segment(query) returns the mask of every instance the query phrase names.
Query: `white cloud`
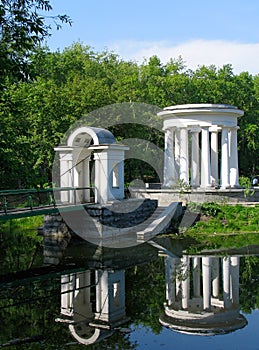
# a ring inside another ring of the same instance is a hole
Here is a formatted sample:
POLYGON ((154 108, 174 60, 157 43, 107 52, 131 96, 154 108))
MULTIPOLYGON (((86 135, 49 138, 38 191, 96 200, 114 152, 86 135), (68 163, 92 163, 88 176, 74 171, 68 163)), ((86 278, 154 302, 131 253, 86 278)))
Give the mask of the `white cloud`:
POLYGON ((174 45, 164 41, 158 42, 130 41, 122 41, 112 44, 110 47, 123 58, 129 60, 135 60, 140 63, 146 58, 156 55, 165 63, 169 61, 170 58, 178 58, 180 55, 186 63, 187 67, 191 69, 195 69, 200 65, 205 65, 207 66, 213 64, 218 67, 221 67, 225 64, 232 64, 235 74, 246 71, 254 75, 259 73, 259 43, 243 43, 220 40, 204 40, 194 40, 174 45))

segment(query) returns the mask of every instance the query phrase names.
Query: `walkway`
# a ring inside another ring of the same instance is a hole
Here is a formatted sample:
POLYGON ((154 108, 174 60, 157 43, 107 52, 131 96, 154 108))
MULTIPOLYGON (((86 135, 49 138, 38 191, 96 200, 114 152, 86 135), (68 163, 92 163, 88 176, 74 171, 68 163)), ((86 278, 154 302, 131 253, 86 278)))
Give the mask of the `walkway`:
MULTIPOLYGON (((71 211, 81 207, 83 204, 88 204, 84 199, 84 192, 89 190, 92 195, 93 188, 87 187, 74 188, 69 187, 65 188, 58 188, 36 189, 4 190, 0 192, 0 221, 13 219, 34 216, 49 214, 58 213, 60 208, 71 211), (66 203, 62 203, 59 199, 61 195, 65 193, 68 200, 66 203)), ((88 197, 93 200, 93 196, 88 197)))

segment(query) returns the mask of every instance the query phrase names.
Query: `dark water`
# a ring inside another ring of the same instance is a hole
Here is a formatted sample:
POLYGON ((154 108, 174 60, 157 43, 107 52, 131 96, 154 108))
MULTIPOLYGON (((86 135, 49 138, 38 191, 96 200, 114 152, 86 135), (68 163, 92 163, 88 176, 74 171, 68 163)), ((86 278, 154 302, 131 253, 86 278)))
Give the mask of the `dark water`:
POLYGON ((237 249, 202 251, 192 249, 196 254, 188 252, 189 241, 167 237, 158 237, 148 243, 125 249, 109 249, 95 246, 81 240, 47 239, 30 245, 22 240, 13 243, 13 250, 7 248, 2 241, 1 260, 0 313, 0 347, 12 349, 77 349, 85 347, 94 349, 259 349, 259 245, 247 246, 237 249))

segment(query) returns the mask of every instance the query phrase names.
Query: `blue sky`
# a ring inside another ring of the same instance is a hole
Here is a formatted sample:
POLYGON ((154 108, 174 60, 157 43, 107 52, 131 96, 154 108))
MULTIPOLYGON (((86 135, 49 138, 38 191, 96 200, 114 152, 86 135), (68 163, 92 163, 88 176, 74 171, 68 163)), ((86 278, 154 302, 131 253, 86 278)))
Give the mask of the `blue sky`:
POLYGON ((170 58, 182 57, 188 67, 194 69, 201 64, 221 66, 228 63, 232 64, 235 72, 248 71, 253 74, 259 74, 259 0, 219 0, 215 1, 205 0, 156 0, 133 0, 129 1, 117 0, 52 0, 53 14, 68 14, 72 19, 73 23, 72 27, 64 25, 61 31, 53 31, 52 37, 46 42, 51 50, 62 49, 77 41, 90 46, 96 51, 101 51, 105 49, 116 52, 123 58, 127 60, 135 60, 141 63, 144 58, 157 54, 165 64, 170 58))

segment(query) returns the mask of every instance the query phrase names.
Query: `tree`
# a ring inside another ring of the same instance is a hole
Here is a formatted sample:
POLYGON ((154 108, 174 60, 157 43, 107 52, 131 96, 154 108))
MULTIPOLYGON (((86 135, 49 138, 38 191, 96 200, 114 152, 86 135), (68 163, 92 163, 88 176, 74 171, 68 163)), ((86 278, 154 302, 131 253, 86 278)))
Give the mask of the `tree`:
MULTIPOLYGON (((52 10, 52 7, 49 0, 2 0, 0 6, 0 49, 1 53, 0 58, 0 84, 3 84, 8 77, 11 81, 25 80, 29 77, 28 64, 28 59, 30 54, 44 39, 50 35, 51 29, 51 24, 46 24, 46 19, 43 15, 44 12, 48 12, 52 10)), ((58 30, 62 22, 71 24, 71 19, 66 15, 51 16, 58 30)))

